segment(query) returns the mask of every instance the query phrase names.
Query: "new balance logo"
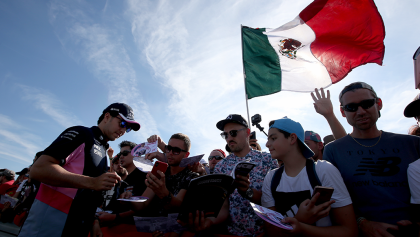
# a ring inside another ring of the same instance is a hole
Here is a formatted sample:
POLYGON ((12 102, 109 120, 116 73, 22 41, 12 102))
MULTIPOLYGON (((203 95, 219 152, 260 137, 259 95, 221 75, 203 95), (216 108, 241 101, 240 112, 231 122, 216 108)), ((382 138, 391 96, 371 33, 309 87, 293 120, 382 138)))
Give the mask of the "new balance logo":
POLYGON ((355 173, 354 176, 361 175, 365 175, 368 171, 373 176, 392 176, 396 174, 401 170, 398 166, 401 162, 401 158, 397 157, 387 157, 385 158, 379 158, 376 162, 371 158, 362 158, 362 160, 357 168, 355 173))

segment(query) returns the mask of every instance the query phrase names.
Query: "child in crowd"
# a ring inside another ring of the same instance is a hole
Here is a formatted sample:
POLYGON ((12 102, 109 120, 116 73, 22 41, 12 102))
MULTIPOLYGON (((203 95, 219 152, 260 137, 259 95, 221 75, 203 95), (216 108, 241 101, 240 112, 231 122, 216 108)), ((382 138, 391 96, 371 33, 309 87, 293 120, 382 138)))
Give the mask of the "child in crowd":
POLYGON ((289 235, 316 236, 357 236, 357 229, 356 218, 354 213, 351 199, 345 185, 339 172, 332 164, 326 161, 319 161, 315 163, 310 159, 314 154, 304 142, 304 131, 300 123, 294 121, 286 117, 270 122, 270 127, 268 135, 267 148, 269 148, 272 158, 283 161, 284 166, 269 172, 265 178, 263 188, 263 192, 261 200, 262 206, 278 212, 287 217, 283 221, 293 225, 293 231, 285 230, 266 223, 266 230, 269 236, 278 236, 280 232, 289 235), (312 197, 315 185, 334 188, 331 201, 316 205, 315 204, 319 197, 319 193, 312 197), (329 215, 330 209, 332 215, 329 215))

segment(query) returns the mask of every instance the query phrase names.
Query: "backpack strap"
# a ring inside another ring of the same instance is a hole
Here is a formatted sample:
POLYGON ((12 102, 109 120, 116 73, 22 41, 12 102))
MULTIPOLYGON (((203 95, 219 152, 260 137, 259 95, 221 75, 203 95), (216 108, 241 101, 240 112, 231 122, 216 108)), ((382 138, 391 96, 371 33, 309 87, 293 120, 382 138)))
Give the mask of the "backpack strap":
POLYGON ((311 159, 307 159, 306 164, 306 169, 309 180, 311 185, 314 190, 315 186, 322 186, 322 183, 321 183, 315 170, 315 164, 313 160, 311 159))
POLYGON ((280 182, 282 174, 284 169, 284 165, 281 166, 281 167, 276 170, 274 175, 273 176, 271 183, 271 192, 273 197, 274 197, 274 193, 275 193, 278 186, 280 182))

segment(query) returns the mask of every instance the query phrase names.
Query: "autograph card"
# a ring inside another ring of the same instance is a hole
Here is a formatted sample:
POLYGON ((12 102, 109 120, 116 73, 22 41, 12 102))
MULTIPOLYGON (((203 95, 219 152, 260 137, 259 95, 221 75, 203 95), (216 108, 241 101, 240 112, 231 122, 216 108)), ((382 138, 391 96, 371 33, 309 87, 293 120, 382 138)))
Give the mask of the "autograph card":
POLYGON ((286 223, 282 223, 281 220, 285 217, 281 214, 272 210, 253 203, 251 203, 252 208, 253 208, 255 213, 261 218, 265 221, 269 222, 271 224, 284 229, 288 230, 292 230, 293 228, 292 226, 286 223))
POLYGON ((146 142, 139 144, 132 149, 131 153, 134 157, 138 157, 143 156, 146 154, 154 152, 158 151, 157 150, 157 141, 151 143, 146 142))
POLYGON ((192 157, 184 158, 181 162, 179 166, 182 167, 187 167, 189 165, 193 165, 195 163, 200 161, 204 155, 204 154, 195 156, 192 157))

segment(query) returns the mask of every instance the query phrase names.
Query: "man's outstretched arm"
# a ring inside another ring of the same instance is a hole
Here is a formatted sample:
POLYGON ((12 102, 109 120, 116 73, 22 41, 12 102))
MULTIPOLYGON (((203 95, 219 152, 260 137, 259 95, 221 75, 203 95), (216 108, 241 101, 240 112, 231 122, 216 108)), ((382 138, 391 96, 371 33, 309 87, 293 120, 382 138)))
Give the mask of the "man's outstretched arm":
POLYGON ((75 188, 90 189, 99 191, 104 190, 110 190, 121 179, 116 173, 105 173, 100 176, 96 177, 91 177, 73 173, 69 172, 59 165, 59 161, 53 157, 46 155, 42 155, 34 164, 31 169, 30 176, 31 178, 52 186, 60 187, 75 188))

